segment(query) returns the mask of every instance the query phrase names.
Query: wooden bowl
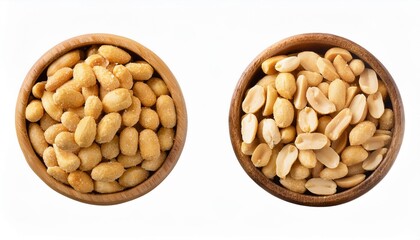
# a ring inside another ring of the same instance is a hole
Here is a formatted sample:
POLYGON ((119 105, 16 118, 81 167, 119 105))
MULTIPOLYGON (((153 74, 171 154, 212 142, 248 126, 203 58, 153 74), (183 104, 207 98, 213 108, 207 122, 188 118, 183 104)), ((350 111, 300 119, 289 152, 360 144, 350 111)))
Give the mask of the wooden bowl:
POLYGON ((231 142, 235 153, 241 165, 246 172, 257 184, 270 193, 279 198, 293 203, 310 206, 328 206, 341 204, 352 200, 362 195, 371 189, 380 182, 390 169, 396 158, 402 142, 404 131, 404 113, 402 100, 397 87, 392 77, 380 61, 364 48, 353 42, 344 38, 330 34, 316 33, 310 33, 293 36, 280 41, 267 48, 253 60, 245 70, 240 78, 233 95, 230 108, 229 123, 231 142), (388 152, 379 166, 360 184, 347 190, 328 196, 318 196, 301 194, 293 192, 283 187, 264 176, 260 170, 255 167, 251 161, 250 156, 244 155, 241 151, 241 117, 244 113, 241 108, 242 102, 248 89, 256 84, 256 83, 264 74, 261 69, 261 63, 266 59, 276 55, 287 54, 308 50, 324 54, 330 47, 340 47, 346 49, 358 58, 364 61, 366 65, 373 69, 383 81, 387 88, 390 99, 390 103, 385 103, 392 106, 394 113, 395 123, 393 135, 388 152))
POLYGON ((22 84, 16 104, 15 121, 18 140, 27 162, 34 172, 49 186, 56 191, 70 198, 86 203, 102 205, 108 205, 122 203, 139 197, 149 192, 162 182, 175 166, 182 151, 186 139, 187 125, 187 115, 185 103, 181 89, 177 81, 172 73, 163 61, 154 53, 140 44, 130 39, 110 34, 88 34, 69 39, 57 45, 44 54, 34 65, 29 71, 22 84), (116 46, 126 50, 131 53, 134 59, 138 56, 145 60, 154 67, 156 73, 165 81, 173 99, 176 107, 177 119, 176 133, 173 146, 162 166, 155 172, 144 182, 134 187, 120 192, 108 194, 99 194, 91 193, 87 194, 81 193, 68 186, 57 181, 46 173, 46 167, 43 162, 34 151, 29 140, 27 128, 28 126, 25 116, 25 111, 31 91, 33 85, 41 78, 46 79, 46 69, 55 59, 72 50, 89 46, 96 44, 108 44, 116 46))

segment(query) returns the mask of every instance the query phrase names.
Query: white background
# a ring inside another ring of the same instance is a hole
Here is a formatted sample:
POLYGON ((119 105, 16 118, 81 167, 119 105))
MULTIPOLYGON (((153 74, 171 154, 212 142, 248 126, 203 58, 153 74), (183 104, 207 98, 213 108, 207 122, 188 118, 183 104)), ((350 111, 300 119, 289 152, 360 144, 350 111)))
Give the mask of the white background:
POLYGON ((28 1, 0 1, 0 82, 2 87, 0 97, 0 163, 0 239, 235 239, 389 239, 420 239, 419 217, 420 213, 419 180, 420 162, 418 158, 420 117, 419 98, 420 81, 419 77, 420 33, 419 1, 189 1, 28 1), (228 111, 233 90, 242 72, 257 54, 270 45, 286 37, 304 32, 326 32, 342 36, 360 44, 380 59, 394 77, 404 101, 406 122, 404 141, 396 162, 386 177, 372 190, 358 199, 342 205, 324 208, 306 207, 289 203, 272 196, 257 185, 247 176, 236 159, 230 143, 228 127, 228 111), (30 68, 40 56, 53 46, 73 36, 96 32, 112 33, 134 39, 153 51, 165 61, 179 81, 187 104, 189 125, 186 144, 178 163, 166 180, 150 193, 133 201, 113 206, 98 206, 81 203, 58 194, 42 182, 27 165, 17 141, 14 124, 15 103, 21 83, 30 68))

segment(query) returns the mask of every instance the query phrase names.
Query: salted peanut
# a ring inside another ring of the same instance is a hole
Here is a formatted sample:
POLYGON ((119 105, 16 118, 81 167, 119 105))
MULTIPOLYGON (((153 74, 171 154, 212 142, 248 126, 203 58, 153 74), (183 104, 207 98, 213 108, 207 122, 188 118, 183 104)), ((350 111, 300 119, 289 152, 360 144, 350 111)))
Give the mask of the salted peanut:
POLYGON ((160 122, 162 126, 167 128, 171 128, 175 127, 177 120, 176 110, 175 105, 173 100, 170 96, 166 95, 163 95, 159 96, 156 102, 156 111, 159 117, 160 122))
POLYGON ((73 77, 74 81, 78 82, 79 86, 82 87, 90 87, 96 84, 96 77, 92 67, 87 64, 83 62, 76 64, 76 65, 73 70, 73 77))
POLYGON ((267 59, 263 61, 262 65, 261 66, 263 72, 268 75, 275 74, 277 73, 277 69, 276 71, 275 66, 280 60, 287 58, 287 55, 278 55, 280 56, 275 56, 267 59))
POLYGON ((321 83, 323 79, 322 75, 316 72, 308 71, 305 70, 298 72, 297 76, 298 78, 301 76, 305 76, 306 79, 308 83, 308 86, 312 87, 317 86, 321 83))
POLYGON ((79 148, 78 144, 75 142, 74 137, 74 133, 63 131, 64 132, 60 132, 56 137, 54 142, 57 146, 58 147, 63 150, 73 152, 77 151, 79 148))
POLYGON ((124 64, 128 63, 131 59, 131 56, 127 52, 122 49, 115 46, 107 45, 101 45, 98 50, 98 53, 107 59, 112 63, 124 64))
POLYGON ((101 144, 100 149, 101 147, 101 153, 103 157, 104 158, 106 159, 111 160, 115 158, 119 155, 120 151, 119 141, 120 141, 118 136, 116 134, 113 139, 109 142, 101 144))
POLYGON ((80 164, 79 169, 83 171, 89 171, 91 170, 102 161, 102 156, 101 149, 98 144, 94 143, 93 144, 86 148, 81 148, 78 154, 78 156, 80 160, 80 164))
POLYGON ((328 96, 329 87, 329 83, 327 82, 322 82, 317 86, 325 96, 328 96))
POLYGON ((69 89, 80 92, 81 91, 81 87, 78 82, 73 80, 72 78, 71 80, 70 80, 66 82, 56 89, 56 91, 58 91, 64 89, 69 89))
POLYGON ((70 132, 74 132, 75 131, 80 120, 79 116, 76 113, 67 111, 63 113, 61 117, 61 122, 70 132))
POLYGON ((54 103, 62 108, 76 108, 80 107, 85 103, 84 98, 81 92, 71 89, 63 88, 65 89, 58 89, 53 95, 53 99, 54 103))
POLYGON ((104 143, 108 142, 112 140, 119 129, 121 125, 121 115, 117 113, 113 112, 115 113, 110 113, 104 116, 100 121, 97 126, 97 132, 95 140, 98 143, 104 143))
POLYGON ((44 113, 43 117, 40 119, 39 124, 41 127, 43 131, 45 131, 51 126, 55 124, 59 123, 59 122, 55 120, 50 116, 48 115, 50 114, 44 113))
POLYGON ((89 66, 93 68, 94 66, 98 66, 107 67, 109 65, 109 61, 105 58, 99 54, 95 53, 90 55, 85 59, 85 63, 89 65, 89 66))
POLYGON ((43 116, 44 114, 44 110, 42 104, 43 103, 39 100, 35 99, 36 100, 32 100, 27 106, 25 110, 25 117, 28 121, 32 122, 36 122, 40 120, 43 116))
POLYGON ((283 73, 289 73, 297 69, 300 64, 300 61, 298 57, 296 56, 291 56, 280 60, 275 64, 275 68, 278 72, 283 73))
POLYGON ((283 145, 282 144, 278 144, 272 149, 272 153, 270 157, 270 159, 267 164, 263 167, 261 169, 262 172, 267 178, 272 179, 276 176, 276 160, 279 152, 283 147, 283 145))
POLYGON ((245 114, 241 121, 241 131, 242 139, 245 143, 249 144, 253 142, 255 138, 258 128, 258 121, 255 115, 251 113, 246 113, 248 114, 245 114))
MULTIPOLYGON (((79 122, 76 128, 74 135, 75 142, 81 147, 88 147, 92 144, 95 139, 96 133, 97 133, 96 128, 96 123, 94 118, 90 116, 87 116, 82 119, 79 122)), ((98 125, 98 129, 99 131, 99 127, 98 125)))
POLYGON ((358 59, 354 59, 350 61, 349 66, 355 76, 358 76, 364 71, 365 67, 365 66, 362 60, 358 59))
POLYGON ((100 99, 96 96, 89 96, 86 100, 84 108, 84 115, 93 117, 94 119, 98 119, 102 112, 103 106, 103 105, 100 99))
POLYGON ((302 165, 303 166, 307 168, 314 168, 316 164, 317 161, 316 156, 313 150, 300 150, 298 154, 298 157, 299 161, 302 165))
POLYGON ((107 194, 105 193, 113 193, 118 192, 124 190, 124 187, 120 185, 117 181, 107 182, 98 181, 94 181, 94 188, 95 192, 107 194))
POLYGON ((75 113, 79 118, 81 118, 85 117, 84 112, 84 108, 82 105, 81 107, 75 108, 69 108, 68 107, 67 112, 75 113))
POLYGON ((360 145, 364 143, 370 138, 373 136, 376 130, 375 124, 369 121, 363 121, 358 124, 350 131, 349 138, 350 145, 360 145))
POLYGON ((289 174, 292 178, 297 180, 301 180, 305 179, 310 176, 310 170, 304 166, 300 164, 300 162, 299 161, 295 161, 295 162, 292 166, 290 171, 289 174))
POLYGON ((103 86, 99 85, 98 89, 99 93, 99 97, 102 102, 103 98, 111 91, 106 90, 103 86))
POLYGON ((156 130, 160 124, 158 113, 152 109, 147 107, 143 107, 141 111, 139 122, 142 127, 149 129, 156 130))
POLYGON ((272 152, 271 148, 265 143, 260 143, 256 148, 252 155, 251 160, 255 167, 262 167, 266 165, 270 159, 272 152))
POLYGON ((349 106, 353 99, 356 95, 356 94, 360 93, 360 91, 359 87, 355 86, 351 86, 347 88, 346 93, 346 98, 344 107, 349 107, 349 106))
POLYGON ((351 188, 359 184, 363 181, 365 180, 366 176, 365 174, 358 174, 348 177, 337 179, 335 181, 338 186, 342 188, 351 188))
POLYGON ((295 93, 293 102, 296 109, 303 109, 307 104, 306 94, 308 87, 308 81, 307 81, 305 76, 303 75, 301 75, 297 78, 296 83, 296 91, 295 93))
POLYGON ((121 65, 118 65, 113 68, 113 73, 115 77, 119 80, 121 89, 122 88, 131 89, 133 85, 133 79, 131 74, 127 68, 125 66, 121 65))
POLYGON ((148 107, 155 105, 156 101, 156 96, 153 91, 146 83, 142 82, 136 82, 134 85, 133 90, 134 96, 138 97, 142 105, 148 107))
POLYGON ((353 58, 351 54, 348 50, 342 48, 336 47, 334 47, 330 49, 325 53, 324 57, 329 60, 332 61, 338 56, 341 56, 345 62, 348 62, 352 60, 353 58))
POLYGON ((124 66, 130 71, 131 75, 132 73, 133 80, 138 80, 140 81, 149 80, 152 76, 154 72, 154 70, 152 66, 148 63, 144 61, 138 61, 140 62, 130 63, 124 66))
POLYGON ((318 126, 316 130, 317 132, 325 134, 325 131, 326 127, 332 119, 329 115, 325 115, 327 116, 323 116, 318 119, 318 126))
POLYGON ((148 129, 145 129, 140 132, 139 137, 139 141, 140 153, 143 159, 148 160, 153 160, 159 157, 160 153, 160 147, 159 140, 156 133, 152 130, 148 129))
POLYGON ((55 154, 54 149, 51 145, 44 150, 42 157, 44 164, 48 167, 58 166, 58 164, 57 159, 55 154))
POLYGON ((350 83, 354 82, 355 78, 355 76, 353 72, 347 63, 341 55, 337 55, 334 59, 333 62, 333 64, 337 72, 341 79, 349 83, 350 83))
POLYGON ((346 109, 341 110, 328 124, 325 129, 325 135, 331 140, 336 140, 341 136, 343 132, 349 125, 352 118, 352 113, 350 109, 348 108, 344 108, 346 109))
POLYGON ((383 100, 386 100, 388 96, 388 94, 387 87, 386 87, 384 82, 378 79, 378 92, 380 92, 382 96, 383 100))
POLYGON ((306 93, 306 97, 308 102, 312 107, 314 110, 321 114, 328 114, 336 111, 336 107, 335 106, 321 91, 318 87, 309 87, 306 93))
POLYGON ((358 174, 362 174, 366 172, 365 171, 362 166, 363 162, 350 166, 348 166, 348 172, 347 177, 353 176, 358 174))
POLYGON ((364 120, 367 114, 367 103, 366 98, 364 94, 359 94, 354 97, 349 106, 350 111, 351 109, 352 114, 352 118, 350 122, 350 124, 356 124, 364 120))
POLYGON ((99 164, 95 167, 92 169, 91 174, 92 179, 97 180, 95 181, 111 182, 121 177, 125 170, 122 164, 118 162, 114 161, 110 161, 112 162, 104 162, 99 164))
POLYGON ((306 70, 314 72, 320 73, 317 65, 317 61, 320 57, 317 53, 310 51, 305 51, 298 53, 297 57, 298 57, 300 61, 300 65, 306 70))
POLYGON ((296 85, 296 81, 294 75, 290 73, 279 73, 275 81, 275 86, 280 96, 287 99, 292 99, 295 93, 297 88, 296 85))
POLYGON ((351 166, 359 163, 363 161, 368 157, 368 153, 363 147, 359 146, 349 146, 345 148, 341 154, 341 161, 348 166, 351 166))
POLYGON ((76 154, 61 149, 55 144, 53 144, 54 150, 56 155, 58 166, 62 169, 68 173, 72 172, 78 169, 80 165, 80 160, 76 154))
POLYGON ((255 149, 258 145, 259 144, 259 140, 258 139, 254 139, 251 143, 242 142, 241 145, 241 152, 246 155, 251 156, 255 149))
POLYGON ((346 85, 342 80, 338 79, 336 79, 330 83, 328 91, 328 98, 335 106, 337 111, 338 111, 342 110, 345 106, 346 100, 346 95, 347 89, 346 85))
POLYGON ((378 149, 369 154, 369 155, 366 159, 362 164, 362 168, 367 171, 372 171, 376 169, 379 165, 383 159, 388 149, 386 148, 382 148, 378 149))
POLYGON ((35 83, 31 90, 32 94, 35 98, 41 99, 43 94, 45 90, 46 81, 43 81, 35 83))
POLYGON ((317 160, 323 164, 325 166, 329 168, 336 168, 338 165, 340 161, 340 157, 331 147, 327 146, 326 146, 321 149, 317 150, 314 150, 317 160))
POLYGON ((76 50, 69 52, 60 57, 52 63, 49 66, 47 70, 47 76, 49 77, 55 74, 58 70, 63 68, 66 67, 70 67, 70 68, 77 64, 81 58, 81 51, 79 50, 76 50))
POLYGON ((291 125, 285 128, 282 128, 280 131, 281 139, 281 143, 286 144, 287 144, 295 140, 296 134, 296 128, 293 126, 291 125))
POLYGON ((131 96, 132 100, 132 104, 126 109, 125 109, 123 114, 122 115, 122 121, 123 125, 130 127, 135 125, 139 120, 141 112, 141 105, 140 101, 137 97, 133 96, 131 96))
POLYGON ((273 107, 276 100, 278 96, 277 91, 274 86, 269 85, 266 89, 266 96, 265 107, 264 107, 262 115, 264 116, 268 116, 273 114, 273 107))
POLYGON ((307 189, 312 193, 318 195, 331 195, 336 193, 336 189, 337 187, 336 183, 332 180, 330 180, 319 178, 310 178, 305 184, 306 189, 307 189))
POLYGON ((132 187, 137 185, 144 181, 148 178, 149 174, 150 173, 146 170, 140 167, 133 167, 128 169, 124 172, 124 173, 119 179, 118 181, 121 186, 126 187, 132 187))
POLYGON ((384 111, 384 112, 380 118, 379 119, 379 129, 384 130, 390 130, 393 128, 394 124, 394 114, 392 109, 386 108, 384 111))
POLYGON ((59 123, 58 123, 51 126, 47 129, 45 130, 44 134, 43 134, 47 143, 52 144, 53 144, 57 135, 62 132, 67 131, 68 131, 66 127, 63 124, 59 123))
POLYGON ((75 172, 71 172, 68 176, 68 182, 75 190, 80 192, 83 193, 88 193, 93 191, 94 189, 94 184, 92 179, 86 172, 80 171, 73 171, 75 172))
POLYGON ((64 184, 69 184, 67 179, 68 177, 68 173, 59 167, 57 166, 47 167, 47 173, 51 176, 56 180, 64 184))
POLYGON ((259 129, 261 126, 261 132, 262 138, 265 143, 267 143, 270 148, 271 149, 281 141, 281 135, 279 129, 276 124, 274 120, 270 118, 271 119, 263 119, 259 124, 259 129))
POLYGON ((383 115, 385 108, 383 100, 380 92, 378 91, 377 93, 371 94, 367 97, 367 102, 368 110, 371 116, 378 119, 379 118, 383 115))
POLYGON ((54 91, 68 81, 73 77, 73 69, 68 67, 63 67, 55 72, 52 76, 48 77, 45 87, 45 90, 52 92, 54 91))
POLYGON ((111 91, 105 95, 102 101, 103 109, 106 113, 115 112, 117 112, 123 110, 127 108, 132 104, 132 100, 131 95, 129 90, 124 88, 118 88, 116 89, 111 91))
POLYGON ((127 168, 135 166, 140 164, 143 160, 140 154, 140 151, 137 151, 135 155, 129 156, 123 154, 119 154, 117 158, 117 161, 121 163, 124 167, 125 168, 127 168))
POLYGON ((157 133, 160 145, 161 151, 167 151, 171 149, 173 145, 175 136, 175 132, 173 128, 169 128, 161 127, 158 131, 158 133, 157 133))
POLYGON ((316 161, 316 163, 315 167, 311 169, 311 176, 314 178, 318 178, 320 177, 320 173, 325 167, 320 161, 316 161))
POLYGON ((333 141, 332 140, 331 147, 332 148, 339 154, 346 148, 348 144, 349 131, 348 127, 347 129, 343 131, 343 132, 339 138, 333 141))
POLYGON ((309 107, 305 107, 305 108, 298 112, 297 123, 303 132, 308 133, 312 132, 316 130, 318 126, 318 120, 316 112, 311 108, 309 107))
POLYGON ((156 96, 157 97, 161 96, 162 95, 170 95, 169 90, 165 82, 165 81, 160 78, 157 77, 153 77, 147 81, 146 84, 152 89, 156 96))
POLYGON ((294 115, 294 108, 292 104, 289 100, 282 98, 278 97, 274 104, 273 109, 273 113, 274 119, 278 127, 283 128, 285 128, 289 126, 293 123, 294 115))
POLYGON ((363 92, 367 94, 374 94, 378 89, 378 81, 376 73, 374 70, 367 68, 365 68, 363 72, 361 74, 359 78, 359 85, 362 91, 363 92))
POLYGON ((287 144, 289 145, 284 146, 278 154, 276 161, 276 175, 280 177, 281 178, 285 178, 288 173, 289 173, 291 168, 293 164, 296 160, 298 155, 298 151, 296 147, 291 144, 287 144))
POLYGON ((146 170, 149 171, 156 171, 161 167, 164 162, 166 158, 167 154, 166 152, 161 152, 158 158, 151 160, 146 160, 142 162, 141 167, 146 170))
POLYGON ((41 99, 43 108, 44 108, 45 112, 55 120, 58 121, 60 121, 61 116, 63 112, 63 109, 58 105, 54 102, 53 97, 53 93, 48 91, 45 91, 41 99))
POLYGON ((338 78, 339 78, 339 76, 330 60, 320 57, 317 61, 317 66, 319 70, 319 71, 324 78, 330 81, 332 81, 338 78))
POLYGON ((265 101, 265 93, 264 88, 259 85, 255 85, 254 87, 250 88, 246 94, 245 98, 242 103, 242 110, 246 113, 254 113, 257 111, 264 105, 265 101))
POLYGON ((269 85, 275 89, 275 80, 277 77, 278 73, 276 71, 276 74, 268 75, 266 75, 259 80, 256 84, 264 88, 265 91, 269 85))
POLYGON ((119 87, 120 86, 120 82, 119 81, 107 68, 100 66, 94 66, 93 69, 96 78, 100 84, 105 90, 110 91, 115 89, 119 87))
POLYGON ((326 146, 328 141, 327 137, 323 134, 319 133, 302 133, 297 135, 295 142, 296 147, 300 150, 304 150, 321 149, 326 146))
POLYGON ((363 148, 367 150, 368 151, 376 150, 384 147, 388 145, 391 141, 392 137, 388 135, 379 135, 375 136, 374 134, 374 136, 370 138, 365 142, 362 144, 363 148))
POLYGON ((40 126, 36 123, 30 123, 28 129, 28 131, 29 139, 35 151, 39 156, 43 156, 44 151, 48 148, 49 145, 48 144, 44 136, 44 132, 40 126))
POLYGON ((324 168, 320 173, 320 177, 324 179, 329 179, 333 180, 345 177, 348 173, 348 169, 346 165, 344 163, 340 162, 336 168, 324 168))
POLYGON ((306 180, 302 179, 301 180, 297 180, 293 178, 286 176, 285 178, 281 179, 280 180, 281 185, 282 185, 286 188, 294 192, 303 194, 306 190, 305 186, 306 182, 306 180))
POLYGON ((121 131, 119 141, 119 146, 122 154, 129 156, 133 156, 136 154, 138 147, 138 141, 139 139, 138 132, 135 128, 131 127, 126 127, 121 131))

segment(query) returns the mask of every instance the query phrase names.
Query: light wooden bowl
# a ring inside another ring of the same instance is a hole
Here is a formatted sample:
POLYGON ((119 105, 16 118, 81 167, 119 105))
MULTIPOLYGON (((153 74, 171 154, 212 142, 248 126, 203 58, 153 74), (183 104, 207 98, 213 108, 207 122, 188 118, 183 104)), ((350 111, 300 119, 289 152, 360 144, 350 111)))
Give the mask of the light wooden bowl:
POLYGON ((172 73, 163 61, 154 53, 140 44, 130 39, 119 36, 108 34, 88 34, 69 39, 57 45, 44 54, 34 65, 28 73, 22 84, 16 104, 15 121, 18 140, 27 162, 34 172, 49 186, 56 191, 68 197, 85 203, 101 205, 108 205, 122 203, 139 197, 149 192, 162 182, 175 166, 181 154, 186 139, 187 125, 187 115, 185 103, 181 89, 177 81, 172 73), (40 77, 46 79, 46 69, 55 59, 72 50, 89 46, 96 44, 107 44, 114 45, 129 51, 134 56, 140 57, 145 60, 154 67, 156 73, 165 81, 173 99, 176 107, 177 119, 176 133, 173 146, 162 166, 155 172, 144 182, 134 187, 120 192, 108 194, 98 194, 92 193, 86 194, 78 192, 72 188, 57 181, 47 174, 45 166, 43 162, 34 151, 29 140, 27 129, 28 124, 25 118, 25 110, 31 91, 33 85, 37 82, 40 77))
POLYGON ((391 168, 397 156, 403 139, 404 129, 404 113, 402 100, 397 87, 392 77, 380 61, 364 48, 353 42, 344 38, 330 34, 316 33, 296 35, 282 40, 267 48, 253 60, 245 70, 238 82, 231 101, 229 120, 229 124, 231 141, 234 151, 241 165, 246 172, 257 184, 270 193, 279 198, 293 203, 310 206, 328 206, 341 204, 352 200, 364 194, 378 184, 391 168), (243 154, 240 148, 242 139, 241 136, 241 116, 244 114, 241 109, 241 104, 248 89, 256 84, 256 83, 264 74, 261 69, 261 63, 268 58, 277 55, 294 53, 307 50, 314 51, 322 54, 331 47, 340 47, 346 49, 363 61, 374 70, 384 82, 387 88, 390 99, 387 105, 392 107, 395 117, 395 124, 393 136, 390 146, 386 155, 381 163, 361 184, 349 189, 330 196, 318 196, 301 194, 293 192, 272 181, 263 175, 262 172, 253 165, 249 156, 243 154))

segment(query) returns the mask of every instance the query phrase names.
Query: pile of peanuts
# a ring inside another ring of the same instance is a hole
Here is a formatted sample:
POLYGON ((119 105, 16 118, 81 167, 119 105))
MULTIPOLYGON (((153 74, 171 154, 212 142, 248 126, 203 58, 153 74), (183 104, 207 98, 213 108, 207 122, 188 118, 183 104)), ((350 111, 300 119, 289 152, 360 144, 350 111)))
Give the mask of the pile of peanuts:
POLYGON ((176 109, 165 82, 155 74, 154 68, 146 61, 134 59, 126 50, 110 45, 94 45, 81 49, 74 50, 63 55, 49 65, 46 71, 46 77, 42 77, 33 87, 25 113, 28 123, 28 135, 34 150, 42 158, 47 169, 47 173, 60 182, 69 185, 79 192, 113 193, 135 186, 146 180, 152 172, 156 171, 163 163, 174 142, 176 121, 176 109))
POLYGON ((325 52, 323 56, 312 51, 305 51, 294 54, 274 56, 264 61, 261 68, 266 75, 246 92, 242 105, 243 114, 241 122, 242 145, 241 150, 243 154, 251 156, 251 161, 268 178, 294 192, 318 195, 331 195, 353 187, 364 181, 370 172, 376 169, 383 159, 392 138, 394 123, 394 114, 389 101, 386 85, 378 77, 375 71, 367 67, 362 60, 353 58, 350 52, 342 48, 334 47, 325 52))

